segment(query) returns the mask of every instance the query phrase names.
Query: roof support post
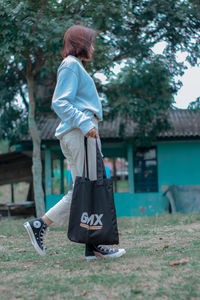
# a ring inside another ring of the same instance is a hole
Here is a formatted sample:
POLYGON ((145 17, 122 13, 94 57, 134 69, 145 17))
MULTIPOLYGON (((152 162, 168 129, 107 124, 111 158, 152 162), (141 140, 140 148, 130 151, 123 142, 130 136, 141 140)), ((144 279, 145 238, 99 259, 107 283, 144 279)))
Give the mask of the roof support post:
POLYGON ((51 150, 48 148, 46 148, 45 151, 45 185, 46 195, 52 194, 52 189, 51 174, 51 170, 52 168, 51 163, 52 165, 51 158, 51 150))
POLYGON ((127 150, 128 164, 128 171, 129 185, 129 189, 130 193, 134 193, 134 169, 133 152, 133 146, 132 144, 128 144, 127 150))
POLYGON ((15 202, 14 191, 14 185, 15 184, 11 183, 11 203, 14 203, 15 202))
POLYGON ((63 194, 64 194, 64 159, 62 158, 60 158, 60 193, 63 194))

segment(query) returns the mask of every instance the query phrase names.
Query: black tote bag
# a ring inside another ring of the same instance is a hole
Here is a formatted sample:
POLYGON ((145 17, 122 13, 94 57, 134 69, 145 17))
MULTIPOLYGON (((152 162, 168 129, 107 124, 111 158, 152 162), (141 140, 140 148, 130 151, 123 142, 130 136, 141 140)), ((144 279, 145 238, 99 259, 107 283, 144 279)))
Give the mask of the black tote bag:
POLYGON ((71 241, 79 243, 99 245, 100 244, 109 245, 118 244, 119 242, 116 214, 113 191, 113 183, 111 178, 107 178, 103 161, 96 139, 97 171, 97 180, 89 180, 87 149, 87 139, 85 136, 84 142, 85 156, 82 176, 76 176, 73 191, 69 221, 68 232, 68 237, 71 241), (85 178, 85 166, 87 170, 87 175, 85 178))

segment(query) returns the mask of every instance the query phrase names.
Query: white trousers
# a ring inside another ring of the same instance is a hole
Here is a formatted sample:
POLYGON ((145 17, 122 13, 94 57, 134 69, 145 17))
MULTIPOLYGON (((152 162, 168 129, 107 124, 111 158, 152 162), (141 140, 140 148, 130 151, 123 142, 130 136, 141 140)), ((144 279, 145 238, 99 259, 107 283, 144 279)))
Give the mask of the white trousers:
MULTIPOLYGON (((69 133, 64 134, 60 140, 61 149, 70 167, 72 178, 72 188, 57 204, 47 211, 45 215, 53 222, 58 225, 63 225, 68 222, 71 203, 73 188, 75 181, 76 176, 82 176, 83 171, 84 155, 84 136, 82 132, 79 128, 73 128, 69 133)), ((87 142, 88 162, 89 176, 90 180, 96 180, 97 178, 96 173, 97 175, 96 164, 96 143, 95 138, 88 137, 87 142)), ((98 132, 98 120, 94 117, 92 121, 98 132)), ((99 137, 98 137, 97 142, 99 148, 101 152, 101 141, 99 137)))

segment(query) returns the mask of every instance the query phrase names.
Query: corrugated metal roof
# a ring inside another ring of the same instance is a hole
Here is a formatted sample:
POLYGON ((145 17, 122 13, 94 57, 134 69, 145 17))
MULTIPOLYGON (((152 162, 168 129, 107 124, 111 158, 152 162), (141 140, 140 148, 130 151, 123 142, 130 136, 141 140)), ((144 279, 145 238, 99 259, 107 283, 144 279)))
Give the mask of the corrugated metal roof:
POLYGON ((172 126, 172 129, 170 130, 160 134, 160 136, 175 137, 188 137, 190 136, 195 137, 199 137, 200 135, 200 112, 196 112, 188 110, 172 110, 169 115, 169 121, 172 126))
MULTIPOLYGON (((172 128, 169 130, 159 133, 158 137, 162 138, 187 137, 200 137, 200 112, 196 112, 187 110, 179 109, 169 110, 169 122, 172 128)), ((60 122, 58 117, 54 114, 50 114, 40 118, 39 122, 37 122, 38 126, 41 136, 42 140, 56 140, 55 134, 56 128, 60 122)), ((99 133, 101 138, 119 138, 120 120, 119 116, 113 120, 105 120, 99 123, 99 133)), ((125 133, 125 137, 129 137, 133 136, 136 125, 133 120, 129 119, 125 121, 125 128, 124 126, 125 133)), ((23 141, 30 140, 30 136, 24 136, 22 139, 23 141)))

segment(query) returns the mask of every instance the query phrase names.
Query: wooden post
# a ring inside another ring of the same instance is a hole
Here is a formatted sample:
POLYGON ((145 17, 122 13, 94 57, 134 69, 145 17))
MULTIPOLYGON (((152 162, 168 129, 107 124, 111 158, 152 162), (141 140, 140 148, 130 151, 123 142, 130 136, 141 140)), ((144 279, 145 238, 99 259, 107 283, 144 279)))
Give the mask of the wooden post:
MULTIPOLYGON (((73 188, 72 175, 70 175, 71 177, 69 186, 69 190, 72 190, 73 188)), ((72 173, 71 172, 71 174, 72 174, 72 173)))
POLYGON ((130 193, 134 193, 134 169, 133 152, 133 145, 131 144, 129 144, 127 149, 128 165, 128 171, 129 185, 129 189, 130 193))
POLYGON ((33 184, 32 180, 29 184, 29 188, 26 201, 34 201, 34 195, 33 188, 33 184))
POLYGON ((15 184, 11 183, 11 202, 14 203, 15 202, 14 197, 14 185, 15 184))
POLYGON ((114 188, 114 192, 117 193, 117 182, 116 167, 116 158, 113 158, 112 163, 113 161, 113 176, 114 188))
POLYGON ((60 158, 60 193, 63 194, 64 194, 64 159, 62 158, 60 158))
POLYGON ((46 148, 45 151, 45 185, 46 195, 52 194, 52 190, 51 173, 51 150, 48 148, 46 148))

